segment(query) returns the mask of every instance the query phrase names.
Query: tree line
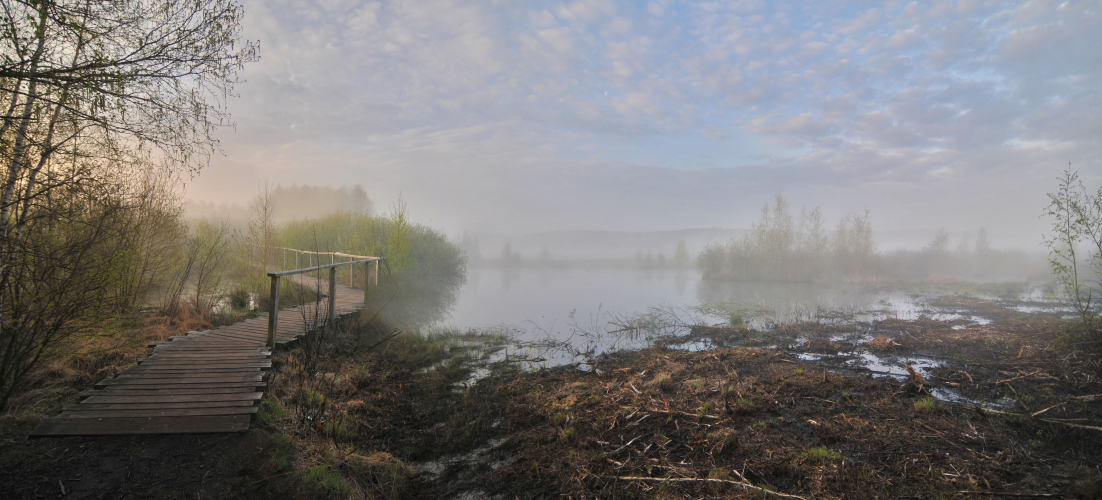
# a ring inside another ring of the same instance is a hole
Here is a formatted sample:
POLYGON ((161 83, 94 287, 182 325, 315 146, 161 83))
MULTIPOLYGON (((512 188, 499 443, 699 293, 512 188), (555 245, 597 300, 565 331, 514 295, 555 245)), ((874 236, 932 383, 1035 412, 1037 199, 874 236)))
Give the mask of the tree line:
POLYGON ((991 247, 986 230, 982 228, 976 233, 974 243, 966 240, 955 248, 950 248, 948 234, 942 227, 927 245, 918 250, 880 251, 874 241, 870 210, 843 215, 832 228, 828 228, 819 208, 794 211, 786 198, 778 194, 772 204, 764 204, 759 219, 745 235, 725 243, 710 243, 697 255, 696 264, 705 280, 805 282, 840 280, 862 281, 907 279, 911 280, 995 279, 1037 272, 1027 254, 1013 250, 998 250, 991 247))

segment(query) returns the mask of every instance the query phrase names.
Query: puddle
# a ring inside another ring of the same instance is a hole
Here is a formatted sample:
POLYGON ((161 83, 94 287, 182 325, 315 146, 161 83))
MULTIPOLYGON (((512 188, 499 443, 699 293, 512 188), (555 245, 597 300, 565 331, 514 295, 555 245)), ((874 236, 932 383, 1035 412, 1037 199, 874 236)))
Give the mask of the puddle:
POLYGON ((684 342, 676 344, 669 344, 668 347, 672 349, 693 352, 706 351, 716 348, 712 342, 705 340, 694 340, 692 341, 684 342))
POLYGON ((866 352, 855 352, 846 354, 856 358, 847 361, 846 365, 853 367, 859 367, 875 374, 890 376, 901 380, 907 378, 909 374, 903 365, 909 365, 923 375, 928 374, 933 369, 941 366, 943 362, 931 358, 915 357, 882 357, 866 352))
MULTIPOLYGON (((418 475, 423 475, 428 480, 433 481, 438 479, 451 467, 462 467, 462 471, 466 471, 468 475, 480 466, 484 465, 493 470, 509 466, 517 460, 517 456, 511 455, 491 461, 493 452, 508 441, 508 438, 495 438, 489 440, 485 445, 466 453, 450 455, 436 460, 411 463, 418 475)), ((464 474, 460 472, 461 479, 464 474)))
POLYGON ((998 401, 992 402, 984 402, 962 396, 959 392, 952 388, 940 387, 930 388, 931 396, 939 400, 955 403, 981 407, 989 409, 1000 410, 1004 410, 1010 408, 1016 403, 1014 399, 1006 397, 1002 397, 998 401))

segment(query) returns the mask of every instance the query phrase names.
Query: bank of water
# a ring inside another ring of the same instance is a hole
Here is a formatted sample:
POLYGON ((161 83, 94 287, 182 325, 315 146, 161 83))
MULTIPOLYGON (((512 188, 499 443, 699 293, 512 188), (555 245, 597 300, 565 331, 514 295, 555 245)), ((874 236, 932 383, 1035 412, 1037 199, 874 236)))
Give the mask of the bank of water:
MULTIPOLYGON (((513 346, 496 354, 493 359, 524 359, 538 367, 577 363, 585 370, 587 358, 618 349, 644 347, 659 338, 675 348, 695 350, 714 348, 707 340, 689 339, 679 342, 677 336, 689 335, 688 325, 742 325, 761 331, 799 321, 814 321, 856 325, 854 334, 860 337, 859 326, 885 319, 915 320, 921 318, 952 322, 955 328, 989 324, 993 319, 967 306, 939 304, 944 296, 969 296, 1019 311, 1040 314, 1062 314, 1059 302, 1039 283, 1003 284, 828 284, 740 282, 717 283, 704 281, 694 269, 607 267, 516 268, 472 267, 449 318, 438 326, 467 330, 504 332, 515 341, 513 346)), ((878 358, 873 354, 857 350, 851 366, 884 376, 901 376, 900 360, 878 358)), ((940 360, 911 363, 921 370, 935 368, 940 360)), ((792 349, 798 342, 780 347, 792 349)), ((803 353, 811 359, 817 354, 803 353)))

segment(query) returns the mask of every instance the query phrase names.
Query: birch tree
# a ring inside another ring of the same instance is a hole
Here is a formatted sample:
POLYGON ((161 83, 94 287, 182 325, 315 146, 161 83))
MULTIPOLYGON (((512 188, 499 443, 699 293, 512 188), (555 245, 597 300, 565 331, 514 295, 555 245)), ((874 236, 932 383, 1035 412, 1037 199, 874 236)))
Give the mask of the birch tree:
POLYGON ((88 255, 117 233, 103 223, 127 220, 125 200, 114 187, 132 181, 140 171, 159 170, 175 176, 196 174, 217 150, 216 130, 231 124, 227 104, 244 65, 257 58, 257 45, 240 40, 242 8, 230 0, 70 0, 0 0, 0 335, 0 411, 5 407, 12 388, 51 344, 77 327, 80 318, 99 304, 106 283, 92 277, 114 261, 88 255), (40 279, 60 272, 69 286, 65 314, 50 316, 33 303, 19 301, 21 297, 61 296, 48 290, 28 291, 52 285, 40 279), (49 255, 62 248, 81 249, 81 261, 61 253, 51 260, 31 260, 27 238, 32 233, 38 246, 49 244, 49 255), (41 319, 38 323, 25 321, 29 316, 41 319))

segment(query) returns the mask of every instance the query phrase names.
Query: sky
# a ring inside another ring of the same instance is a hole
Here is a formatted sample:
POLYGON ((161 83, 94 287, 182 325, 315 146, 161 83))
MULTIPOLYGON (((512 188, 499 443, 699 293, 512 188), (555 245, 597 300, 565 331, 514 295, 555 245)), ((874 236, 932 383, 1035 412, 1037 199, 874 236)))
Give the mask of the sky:
POLYGON ((1098 1, 824 2, 707 2, 590 0, 547 2, 417 0, 404 2, 244 0, 243 38, 260 41, 261 60, 248 66, 229 106, 237 126, 219 133, 223 153, 187 184, 187 197, 202 201, 246 202, 262 184, 362 185, 380 211, 390 210, 401 197, 413 218, 452 233, 492 231, 517 234, 569 229, 650 231, 713 227, 745 228, 757 219, 762 205, 781 192, 794 206, 820 207, 828 221, 868 208, 875 230, 964 232, 986 227, 997 245, 1036 249, 1048 224, 1040 217, 1060 170, 1071 164, 1092 191, 1102 183, 1102 5, 1098 1))

